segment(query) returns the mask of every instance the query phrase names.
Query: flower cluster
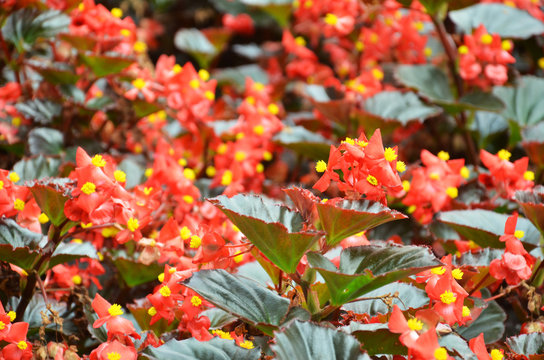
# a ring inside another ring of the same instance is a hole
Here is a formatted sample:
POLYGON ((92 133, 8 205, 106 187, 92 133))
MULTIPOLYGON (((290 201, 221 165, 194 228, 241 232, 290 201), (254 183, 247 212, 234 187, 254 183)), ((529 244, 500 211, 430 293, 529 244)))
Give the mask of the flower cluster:
POLYGON ((459 62, 460 76, 470 84, 486 89, 493 85, 503 85, 508 79, 508 73, 507 65, 515 62, 515 58, 510 54, 513 48, 513 43, 509 40, 501 41, 499 34, 489 34, 483 25, 480 25, 471 36, 468 34, 464 36, 464 43, 458 49, 460 56, 459 62))
POLYGON ((401 202, 408 206, 408 212, 412 214, 417 220, 424 224, 429 223, 432 219, 433 215, 437 212, 451 208, 452 201, 458 196, 458 188, 469 176, 470 172, 464 165, 464 159, 450 159, 448 152, 440 151, 437 157, 426 150, 421 150, 421 160, 424 166, 416 168, 412 172, 412 181, 407 180, 403 181, 404 190, 408 193, 401 202))
POLYGON ((356 199, 363 198, 380 202, 386 205, 386 195, 388 191, 396 193, 402 190, 402 184, 398 172, 406 170, 404 163, 398 159, 397 148, 384 148, 379 128, 368 141, 363 132, 358 139, 346 138, 339 147, 332 146, 327 164, 321 159, 316 166, 316 171, 325 173, 313 187, 323 193, 328 188, 333 180, 340 190, 346 193, 348 197, 356 199))

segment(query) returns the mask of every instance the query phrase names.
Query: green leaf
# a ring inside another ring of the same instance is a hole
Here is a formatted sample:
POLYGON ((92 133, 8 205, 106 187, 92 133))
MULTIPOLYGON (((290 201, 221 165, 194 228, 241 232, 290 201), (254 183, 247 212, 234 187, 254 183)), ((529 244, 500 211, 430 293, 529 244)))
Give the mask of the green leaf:
POLYGON ((415 246, 386 246, 368 245, 370 246, 351 247, 343 250, 340 257, 340 266, 338 270, 328 259, 317 253, 313 252, 307 254, 308 261, 323 277, 330 291, 332 305, 340 305, 357 298, 390 283, 394 282, 441 264, 427 248, 415 246))
POLYGON ((277 144, 290 149, 300 154, 316 160, 328 158, 331 142, 319 134, 312 132, 301 126, 285 126, 279 133, 274 136, 273 140, 277 144))
POLYGON ((480 25, 484 25, 486 29, 489 33, 497 33, 503 38, 508 38, 525 39, 535 35, 541 35, 544 31, 544 23, 538 20, 527 12, 513 7, 501 4, 496 4, 487 3, 483 4, 478 4, 459 10, 449 12, 449 17, 464 33, 469 34, 480 25))
MULTIPOLYGON (((242 276, 231 274, 223 270, 203 270, 194 273, 192 277, 184 281, 184 285, 190 288, 217 307, 237 316, 256 326, 264 332, 271 335, 273 329, 275 329, 285 321, 290 309, 290 301, 256 282, 242 276)), ((309 313, 305 312, 305 317, 309 319, 309 313)))
POLYGON ((441 106, 450 113, 454 113, 466 110, 475 110, 498 111, 504 110, 504 105, 501 100, 493 94, 477 91, 465 95, 458 100, 456 100, 451 90, 448 77, 442 70, 433 65, 402 65, 397 67, 396 74, 397 79, 403 84, 408 87, 416 89, 420 95, 428 99, 441 106))
POLYGON ((469 128, 472 132, 474 132, 480 148, 487 148, 487 144, 493 144, 493 140, 498 136, 508 131, 508 123, 502 116, 496 113, 484 111, 476 111, 474 115, 474 120, 470 123, 469 128))
POLYGON ((297 265, 304 254, 320 237, 319 233, 304 231, 304 220, 300 214, 275 201, 264 197, 240 194, 229 198, 223 195, 209 200, 226 214, 227 216, 256 247, 271 261, 278 267, 289 274, 295 273, 297 265))
POLYGON ((50 260, 48 268, 51 268, 56 265, 61 264, 85 257, 85 258, 98 259, 98 256, 95 248, 92 244, 88 242, 80 243, 71 242, 69 243, 61 243, 55 250, 50 260))
POLYGON ((399 81, 406 86, 418 90, 419 94, 431 100, 436 101, 451 103, 455 100, 450 88, 448 79, 445 73, 434 65, 402 65, 397 68, 396 75, 399 81))
POLYGON ((544 236, 544 188, 542 185, 538 185, 531 190, 523 191, 517 191, 515 194, 515 200, 521 207, 525 216, 527 217, 540 232, 544 236))
POLYGON ((117 257, 113 261, 121 276, 128 286, 132 287, 147 283, 157 279, 158 275, 163 272, 164 266, 155 262, 147 265, 140 262, 122 257, 117 257))
POLYGON ((129 66, 134 63, 134 59, 119 56, 97 55, 87 54, 89 55, 79 54, 81 62, 88 66, 92 71, 96 77, 103 77, 108 75, 117 74, 129 66))
POLYGON ((46 65, 36 61, 37 62, 31 62, 29 65, 35 70, 48 82, 61 85, 65 84, 69 84, 73 85, 79 80, 80 76, 76 74, 75 70, 71 67, 66 64, 62 63, 54 63, 46 65))
POLYGON ((491 344, 501 339, 504 333, 505 329, 506 314, 496 301, 492 300, 492 301, 487 302, 487 306, 476 319, 465 327, 459 327, 458 332, 460 335, 467 339, 471 339, 477 337, 480 333, 484 333, 484 340, 486 344, 491 344))
POLYGON ((531 76, 524 76, 520 78, 515 87, 506 86, 494 87, 493 94, 502 100, 506 106, 505 110, 501 113, 504 117, 522 126, 534 125, 542 121, 544 114, 544 99, 539 95, 541 90, 544 86, 544 79, 531 76))
POLYGON ((28 144, 31 155, 37 155, 41 154, 46 155, 56 155, 60 154, 63 149, 64 138, 62 132, 55 129, 49 128, 35 128, 29 132, 28 137, 28 144))
POLYGON ((333 246, 348 237, 377 226, 394 220, 407 218, 408 217, 399 212, 390 209, 377 202, 365 200, 344 200, 337 203, 320 203, 316 204, 322 228, 327 232, 327 244, 333 246))
POLYGON ((440 346, 447 348, 450 352, 455 353, 459 355, 461 359, 468 360, 478 360, 477 356, 471 350, 466 341, 455 333, 451 333, 440 337, 439 342, 440 346))
POLYGON ((58 227, 67 219, 64 213, 64 207, 65 203, 69 198, 67 191, 66 185, 72 181, 68 179, 54 179, 57 181, 43 181, 35 183, 30 189, 39 207, 47 216, 52 224, 58 227), (63 182, 58 180, 65 180, 63 182))
POLYGON ((492 249, 487 247, 474 252, 469 251, 462 254, 460 258, 454 257, 453 262, 456 266, 467 265, 477 267, 485 267, 489 266, 491 262, 495 259, 500 259, 504 253, 504 250, 500 249, 492 249))
MULTIPOLYGON (((489 210, 477 209, 472 210, 456 210, 439 213, 436 220, 449 225, 462 236, 469 240, 472 240, 482 247, 501 248, 505 247, 504 243, 499 241, 499 237, 504 234, 504 228, 508 215, 497 213, 489 210)), ((516 230, 523 230, 525 234, 521 240, 524 244, 528 251, 534 249, 540 243, 540 234, 530 221, 524 218, 518 217, 516 230)))
POLYGON ((275 354, 278 360, 300 360, 321 359, 325 357, 328 359, 345 360, 370 360, 369 356, 361 353, 359 342, 353 337, 343 332, 334 329, 322 327, 312 323, 306 322, 294 321, 287 328, 275 333, 275 343, 271 347, 275 354))
POLYGON ((461 110, 477 110, 479 109, 492 112, 497 112, 501 111, 505 108, 505 104, 501 100, 501 99, 495 96, 491 93, 487 93, 479 91, 475 91, 465 95, 459 99, 457 107, 461 110))
POLYGON ((125 185, 127 189, 131 189, 138 185, 142 183, 144 179, 145 169, 135 158, 126 157, 118 166, 118 170, 119 169, 125 172, 127 176, 126 183, 125 185))
POLYGON ((341 330, 345 331, 355 337, 360 343, 363 349, 370 355, 384 354, 405 355, 407 354, 407 348, 399 342, 399 335, 390 332, 387 324, 378 323, 366 324, 351 322, 349 326, 344 326, 341 330))
MULTIPOLYGON (((393 298, 391 305, 398 305, 403 311, 411 308, 416 309, 429 304, 429 299, 425 291, 409 284, 398 282, 393 282, 365 294, 366 298, 378 297, 388 294, 394 295, 398 291, 398 298, 393 298)), ((374 299, 370 300, 364 300, 348 303, 343 305, 343 309, 360 314, 367 314, 374 316, 380 313, 382 314, 386 314, 390 311, 388 305, 379 299, 374 299)))
POLYGON ((15 105, 16 109, 24 116, 33 120, 34 122, 42 124, 48 124, 52 122, 55 118, 61 115, 62 109, 61 105, 52 101, 43 99, 33 99, 15 105))
POLYGON ((215 307, 201 312, 201 315, 209 318, 210 322, 210 329, 219 329, 239 319, 235 316, 219 308, 215 307))
POLYGON ((233 359, 240 360, 259 360, 261 353, 260 348, 247 349, 236 346, 234 340, 225 340, 217 337, 205 342, 198 341, 194 338, 183 340, 169 340, 164 344, 156 348, 149 345, 143 352, 158 360, 199 360, 203 359, 210 360, 229 360, 233 359))
POLYGON ((30 49, 35 43, 38 38, 48 38, 54 36, 60 32, 66 30, 71 20, 69 16, 57 10, 49 10, 42 12, 29 7, 23 8, 14 12, 9 15, 2 28, 2 32, 4 39, 14 44, 19 53, 30 49))
POLYGON ((92 51, 96 44, 96 40, 90 36, 79 35, 63 33, 59 35, 59 38, 67 42, 71 45, 78 50, 83 51, 92 51))
POLYGON ((141 118, 145 117, 162 109, 160 106, 154 103, 150 103, 146 101, 137 99, 137 100, 132 101, 132 106, 133 104, 134 111, 137 117, 141 118))
POLYGON ((251 78, 254 82, 258 82, 264 84, 268 84, 269 82, 268 74, 259 66, 255 64, 251 64, 249 65, 244 65, 236 67, 224 68, 214 71, 211 77, 217 80, 219 84, 229 84, 235 86, 236 89, 242 92, 245 91, 246 77, 251 78))
POLYGON ((174 37, 174 44, 178 49, 187 53, 194 57, 202 68, 207 68, 210 62, 221 52, 229 37, 225 31, 220 32, 220 29, 207 29, 207 33, 194 28, 190 29, 182 29, 177 32, 174 37), (206 36, 208 32, 210 36, 206 36), (213 33, 210 31, 214 30, 213 33))
POLYGON ((439 115, 443 111, 435 106, 426 105, 418 98, 416 94, 412 92, 388 91, 384 91, 367 99, 364 104, 365 111, 371 114, 379 117, 387 121, 394 121, 406 125, 413 121, 423 122, 425 119, 439 115))
POLYGON ((53 177, 57 175, 61 164, 61 160, 57 158, 47 157, 40 155, 33 158, 21 160, 14 165, 13 170, 19 175, 21 179, 20 181, 38 180, 47 177, 53 177))
POLYGON ((0 219, 0 258, 4 261, 18 266, 26 270, 30 270, 35 260, 41 252, 41 250, 47 243, 47 237, 29 230, 20 226, 13 219, 0 219))
POLYGON ((541 333, 537 333, 525 334, 517 336, 507 338, 506 343, 509 349, 517 354, 528 356, 530 360, 531 359, 542 358, 538 356, 544 354, 544 337, 541 333))
POLYGON ((528 155, 531 163, 532 163, 543 169, 544 165, 544 122, 540 122, 536 124, 537 125, 524 127, 521 132, 522 140, 521 144, 528 155))

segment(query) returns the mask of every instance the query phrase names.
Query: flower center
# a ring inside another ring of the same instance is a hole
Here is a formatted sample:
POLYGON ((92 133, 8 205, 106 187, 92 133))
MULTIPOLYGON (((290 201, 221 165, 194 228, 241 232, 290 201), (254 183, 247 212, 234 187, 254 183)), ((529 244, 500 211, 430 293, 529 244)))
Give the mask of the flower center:
POLYGON ((434 353, 434 356, 436 360, 445 360, 448 358, 448 354, 446 349, 443 347, 439 347, 441 348, 436 349, 434 353))
POLYGON ((378 182, 376 178, 374 176, 370 175, 368 175, 366 179, 368 183, 372 185, 373 186, 377 186, 378 182))
POLYGON ((202 300, 197 296, 193 296, 191 299, 191 304, 196 307, 198 307, 202 304, 202 300))
POLYGON ((171 291, 168 286, 164 285, 164 287, 163 285, 159 291, 160 293, 163 297, 169 297, 171 295, 171 291))
POLYGON ((124 313, 120 305, 118 304, 114 304, 109 307, 108 312, 111 316, 116 316, 121 315, 124 313))
POLYGON ((441 293, 440 298, 442 302, 446 304, 450 304, 456 301, 456 295, 452 292, 447 290, 442 294, 441 293))
POLYGON ((407 321, 408 326, 411 330, 418 331, 422 329, 423 325, 423 323, 418 319, 416 318, 412 318, 407 321))
POLYGON ((96 190, 96 186, 94 183, 90 182, 87 182, 82 186, 81 191, 87 195, 89 195, 95 192, 96 190))

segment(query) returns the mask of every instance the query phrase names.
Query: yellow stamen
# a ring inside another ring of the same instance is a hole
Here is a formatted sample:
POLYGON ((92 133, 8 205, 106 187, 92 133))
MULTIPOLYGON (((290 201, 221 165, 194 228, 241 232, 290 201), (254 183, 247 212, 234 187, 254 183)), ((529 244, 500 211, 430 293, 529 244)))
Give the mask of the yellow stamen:
POLYGON ((111 316, 116 316, 124 314, 124 312, 119 304, 114 304, 109 307, 108 312, 111 316))

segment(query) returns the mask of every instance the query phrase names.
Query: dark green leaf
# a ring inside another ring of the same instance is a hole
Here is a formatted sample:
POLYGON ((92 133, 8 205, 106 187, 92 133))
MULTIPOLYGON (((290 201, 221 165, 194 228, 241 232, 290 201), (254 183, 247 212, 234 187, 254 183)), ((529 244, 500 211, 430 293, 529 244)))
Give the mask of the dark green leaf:
POLYGON ((521 207, 525 216, 531 221, 540 232, 544 235, 544 187, 541 185, 537 185, 533 190, 521 191, 516 192, 515 199, 521 207))
POLYGON ((60 38, 68 43, 77 49, 81 51, 89 51, 94 48, 96 44, 96 40, 90 36, 79 35, 63 33, 59 35, 60 38))
MULTIPOLYGON (((364 295, 367 298, 377 297, 389 294, 393 295, 398 292, 398 298, 394 298, 391 304, 399 306, 403 310, 408 310, 410 307, 416 309, 429 304, 429 299, 425 291, 409 284, 397 282, 393 282, 377 289, 369 292, 364 295)), ((344 304, 343 309, 351 311, 360 314, 368 314, 372 316, 379 314, 377 313, 386 314, 389 312, 389 307, 385 302, 379 299, 372 299, 370 300, 363 300, 344 304)))
POLYGON ((291 127, 287 126, 282 129, 282 131, 275 135, 273 139, 277 144, 290 149, 300 154, 316 160, 328 158, 331 142, 319 134, 312 132, 301 126, 295 126, 291 127))
POLYGON ((21 160, 14 165, 13 169, 20 177, 21 181, 38 180, 47 177, 53 177, 58 175, 59 168, 61 163, 61 160, 57 158, 45 157, 39 154, 39 156, 25 160, 21 160))
POLYGON ((496 259, 500 259, 504 252, 505 251, 501 249, 497 249, 486 248, 473 252, 466 252, 462 254, 460 258, 454 257, 453 263, 458 266, 465 265, 473 266, 478 267, 488 267, 492 260, 496 259))
POLYGON ((53 102, 49 100, 39 99, 33 99, 15 105, 16 109, 24 116, 33 120, 34 122, 42 124, 47 124, 52 123, 53 119, 61 115, 62 107, 60 104, 53 102))
POLYGON ((406 216, 394 210, 388 208, 379 203, 366 200, 345 200, 338 203, 320 203, 316 204, 322 228, 327 232, 327 244, 334 246, 344 239, 348 237, 377 226, 394 220, 407 218, 406 216))
POLYGON ((120 274, 123 279, 129 287, 132 287, 156 280, 158 275, 163 272, 164 266, 155 262, 147 265, 140 262, 122 257, 118 257, 113 261, 120 274))
POLYGON ((476 319, 465 327, 460 327, 457 332, 466 339, 471 339, 477 337, 480 333, 484 333, 484 340, 486 344, 493 343, 501 339, 504 333, 505 329, 504 323, 507 317, 503 309, 498 305, 496 301, 492 300, 492 301, 487 302, 487 306, 476 319))
POLYGON ((512 38, 525 39, 535 35, 541 35, 544 31, 544 23, 538 20, 527 12, 514 7, 501 4, 481 3, 463 9, 449 12, 449 17, 464 33, 469 34, 480 25, 484 25, 486 29, 489 33, 496 33, 503 38, 512 38))
POLYGON ((117 74, 129 66, 134 63, 134 59, 119 56, 97 55, 87 54, 89 55, 80 54, 80 60, 92 70, 96 77, 102 77, 113 74, 117 74))
POLYGON ((487 111, 496 112, 501 111, 505 108, 505 104, 497 97, 492 94, 479 91, 475 91, 465 95, 459 99, 458 107, 462 110, 466 109, 469 110, 474 110, 479 109, 487 111))
POLYGON ((13 219, 2 219, 0 222, 0 258, 4 261, 18 266, 26 270, 30 270, 35 260, 40 253, 42 248, 47 244, 47 237, 29 230, 20 226, 13 219))
POLYGON ((30 189, 39 207, 47 216, 50 222, 55 226, 60 226, 66 219, 64 212, 64 206, 69 197, 64 194, 64 191, 53 186, 50 186, 46 184, 36 184, 30 188, 30 189))
POLYGON ((544 337, 542 333, 536 332, 538 333, 525 334, 517 336, 507 338, 506 343, 507 345, 514 353, 527 356, 531 359, 534 358, 530 355, 540 355, 544 354, 544 337))
POLYGON ((190 29, 182 29, 177 32, 174 37, 174 44, 178 49, 187 53, 194 57, 196 59, 200 66, 206 68, 210 62, 212 60, 219 54, 225 44, 227 39, 225 34, 217 33, 218 37, 209 37, 203 32, 195 28, 190 29))
POLYGON ((261 252, 277 266, 284 271, 290 274, 294 273, 300 260, 305 253, 319 238, 321 234, 306 232, 303 225, 304 220, 300 214, 270 199, 264 197, 244 195, 240 194, 231 198, 221 196, 208 200, 224 212, 227 216, 261 252))
POLYGON ((426 105, 412 92, 408 92, 404 93, 399 91, 385 91, 366 99, 364 107, 366 111, 385 120, 395 121, 405 125, 413 121, 417 121, 421 122, 425 119, 439 115, 443 110, 435 106, 426 105))
POLYGON ((229 84, 235 86, 239 90, 243 92, 245 90, 246 78, 247 77, 251 78, 254 82, 258 82, 264 84, 268 84, 269 80, 268 75, 261 67, 255 64, 248 65, 244 65, 236 67, 228 68, 224 68, 217 70, 213 72, 212 77, 217 80, 219 84, 229 84))
POLYGON ((29 132, 28 137, 28 144, 31 155, 37 155, 41 154, 46 155, 58 155, 63 149, 64 138, 62 132, 51 128, 35 128, 29 132))
MULTIPOLYGON (((472 240, 482 247, 504 248, 505 244, 499 241, 499 237, 504 234, 504 228, 508 215, 500 214, 489 210, 477 209, 472 210, 458 210, 443 212, 438 215, 437 220, 449 225, 461 235, 467 239, 472 240)), ((540 238, 540 234, 537 229, 533 226, 529 220, 519 217, 517 223, 516 230, 523 230, 525 234, 521 240, 529 252, 539 244, 540 238)))
POLYGON ((145 349, 144 353, 158 360, 200 360, 204 359, 209 360, 259 360, 261 352, 259 348, 250 349, 250 350, 237 346, 233 340, 220 339, 216 337, 209 341, 203 342, 199 341, 194 338, 183 340, 170 340, 159 347, 155 348, 150 346, 145 349))
POLYGON ((281 331, 275 333, 275 344, 271 346, 278 360, 304 360, 321 359, 325 357, 328 359, 345 360, 369 360, 368 355, 361 353, 359 342, 353 337, 343 332, 334 329, 322 327, 312 323, 306 322, 294 321, 287 327, 281 331))
POLYGON ((118 168, 126 173, 127 177, 125 185, 127 189, 131 189, 136 186, 142 183, 144 178, 145 169, 136 159, 130 158, 125 158, 118 166, 118 168))
POLYGON ((531 163, 536 165, 541 168, 544 167, 544 122, 540 122, 533 126, 528 126, 522 129, 521 134, 523 140, 521 144, 528 155, 531 163))
POLYGON ((132 105, 133 105, 136 116, 140 118, 145 117, 156 112, 157 112, 162 109, 160 106, 154 103, 148 103, 147 101, 141 100, 134 100, 136 101, 132 101, 132 105))
POLYGON ((75 84, 79 80, 80 76, 76 74, 75 70, 63 63, 55 63, 46 65, 36 62, 30 64, 34 70, 35 70, 47 81, 53 84, 57 84, 61 85, 66 84, 75 84))
MULTIPOLYGON (((283 323, 290 309, 290 301, 252 280, 238 275, 231 274, 223 270, 202 270, 196 273, 189 279, 184 281, 184 285, 195 291, 208 301, 220 308, 245 320, 258 327, 267 334, 271 335, 273 329, 275 329, 283 323)), ((310 317, 306 311, 306 317, 310 317)))
MULTIPOLYGON (((501 114, 509 120, 513 121, 521 126, 534 125, 541 121, 544 116, 544 98, 539 95, 541 90, 544 86, 544 79, 531 76, 524 76, 519 79, 516 87, 504 86, 493 88, 493 94, 502 100, 506 106, 505 110, 501 114)), ((524 24, 519 24, 524 26, 524 24)))
POLYGON ((61 264, 81 258, 99 259, 95 247, 91 243, 87 242, 81 243, 71 242, 69 243, 61 243, 55 250, 50 260, 49 265, 49 269, 56 265, 61 264))
POLYGON ((9 15, 2 28, 3 37, 17 48, 18 52, 22 52, 31 48, 38 38, 47 38, 53 36, 67 28, 71 20, 69 16, 57 10, 49 10, 42 12, 32 8, 28 7, 17 10, 9 15))
POLYGON ((476 111, 474 115, 474 119, 471 123, 469 127, 470 130, 476 133, 476 137, 480 148, 486 148, 486 144, 492 143, 493 136, 499 134, 506 132, 508 129, 508 124, 506 120, 500 115, 496 113, 484 111, 476 111))
POLYGON ((396 73, 398 80, 406 86, 417 90, 423 96, 431 100, 452 103, 454 102, 454 97, 450 89, 448 78, 444 72, 435 66, 431 65, 402 65, 397 68, 396 73))
POLYGON ((466 341, 455 333, 451 333, 443 336, 439 338, 439 342, 440 346, 447 348, 449 352, 453 353, 457 353, 461 359, 468 360, 478 360, 477 356, 475 355, 469 347, 466 341))
POLYGON ((325 280, 331 295, 331 304, 340 305, 357 298, 390 283, 394 282, 441 264, 427 248, 415 246, 386 246, 368 245, 370 246, 351 247, 343 250, 340 257, 340 268, 338 269, 328 260, 318 253, 308 253, 307 258, 310 264, 315 267, 325 280))
POLYGON ((228 324, 232 323, 239 318, 219 308, 215 307, 201 312, 201 315, 209 318, 210 322, 210 329, 219 329, 223 327, 228 324))
POLYGON ((387 324, 378 323, 370 324, 364 324, 353 322, 348 326, 342 328, 342 329, 358 339, 363 349, 370 355, 384 354, 405 355, 407 354, 407 348, 399 342, 399 335, 390 332, 387 324))

